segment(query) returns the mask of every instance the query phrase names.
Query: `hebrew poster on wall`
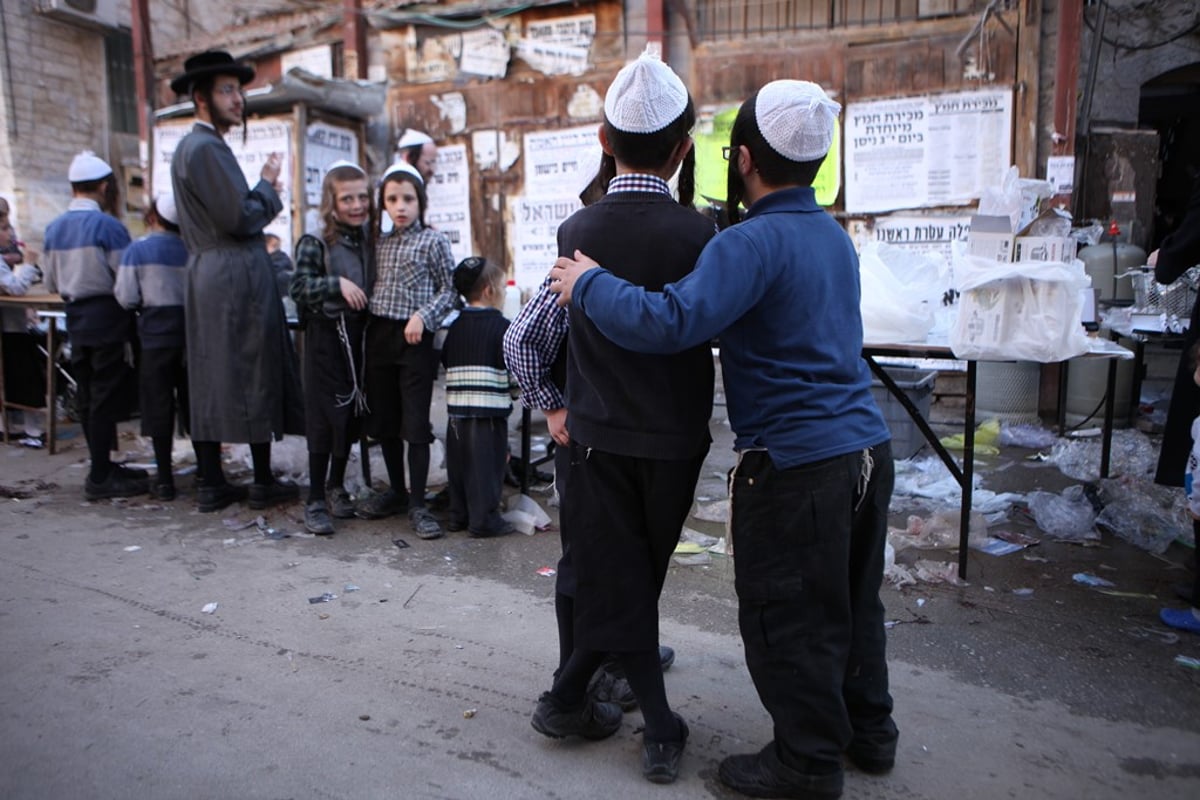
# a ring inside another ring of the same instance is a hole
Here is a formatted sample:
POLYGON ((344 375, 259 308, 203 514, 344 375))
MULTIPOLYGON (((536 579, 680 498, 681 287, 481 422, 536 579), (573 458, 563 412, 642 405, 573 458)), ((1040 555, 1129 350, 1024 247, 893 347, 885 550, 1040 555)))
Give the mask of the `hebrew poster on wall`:
POLYGON ((845 112, 845 206, 849 213, 870 213, 922 207, 965 205, 976 201, 984 189, 998 183, 1011 162, 1013 109, 1011 89, 987 89, 919 97, 849 103, 845 112))

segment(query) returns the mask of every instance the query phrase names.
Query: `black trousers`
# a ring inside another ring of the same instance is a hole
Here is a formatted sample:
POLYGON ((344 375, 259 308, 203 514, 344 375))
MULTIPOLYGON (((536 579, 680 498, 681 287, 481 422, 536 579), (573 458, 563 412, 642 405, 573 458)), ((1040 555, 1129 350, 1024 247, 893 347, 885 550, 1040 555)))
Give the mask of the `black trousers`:
POLYGON ((118 422, 128 417, 132 396, 135 390, 133 369, 126 360, 126 343, 116 343, 94 346, 72 345, 71 367, 77 386, 77 399, 92 462, 93 473, 106 469, 110 461, 110 451, 115 441, 115 427, 118 422))
POLYGON ((570 556, 576 578, 574 642, 576 649, 616 653, 651 650, 658 647, 658 602, 671 556, 692 503, 696 481, 708 448, 687 459, 647 459, 608 453, 571 442, 568 503, 560 510, 569 533, 570 556))
POLYGON ((485 536, 496 532, 506 524, 499 513, 504 471, 507 455, 507 417, 451 417, 448 423, 446 439, 446 462, 450 499, 450 516, 453 521, 465 524, 471 533, 485 536))
POLYGON ((142 435, 152 437, 173 437, 176 418, 183 420, 186 429, 189 418, 188 387, 184 347, 165 347, 161 348, 143 348, 139 379, 139 398, 142 435))
POLYGON ((839 770, 842 754, 853 739, 857 745, 888 744, 897 737, 888 685, 883 605, 879 597, 887 529, 887 512, 895 479, 890 442, 871 449, 872 471, 864 484, 864 454, 858 452, 778 471, 765 451, 744 452, 731 476, 731 506, 736 590, 747 665, 761 700, 773 719, 776 748, 782 761, 807 773, 839 770))

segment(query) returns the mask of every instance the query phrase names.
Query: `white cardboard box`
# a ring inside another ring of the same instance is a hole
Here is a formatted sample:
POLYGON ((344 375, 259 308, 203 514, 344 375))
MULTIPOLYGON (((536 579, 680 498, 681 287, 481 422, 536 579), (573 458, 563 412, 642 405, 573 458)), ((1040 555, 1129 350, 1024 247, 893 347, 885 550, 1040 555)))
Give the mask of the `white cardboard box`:
POLYGON ((1068 263, 1074 259, 1076 254, 1076 241, 1069 237, 1054 237, 1016 236, 1015 241, 1015 261, 1056 261, 1068 263))
POLYGON ((1006 216, 972 215, 968 236, 968 253, 973 256, 999 262, 1008 262, 1013 261, 1015 236, 1011 229, 1011 220, 1006 216))

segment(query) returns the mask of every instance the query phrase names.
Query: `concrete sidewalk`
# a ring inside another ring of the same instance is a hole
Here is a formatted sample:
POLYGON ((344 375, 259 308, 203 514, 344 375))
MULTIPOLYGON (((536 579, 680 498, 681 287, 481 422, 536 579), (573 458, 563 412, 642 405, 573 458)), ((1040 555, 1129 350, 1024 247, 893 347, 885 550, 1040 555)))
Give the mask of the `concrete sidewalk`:
MULTIPOLYGON (((177 502, 84 503, 81 445, 56 455, 0 445, 0 486, 33 496, 0 500, 0 710, 0 796, 7 798, 736 798, 715 781, 716 764, 727 754, 759 749, 772 734, 745 669, 736 623, 731 564, 720 556, 704 567, 672 566, 661 605, 663 640, 679 652, 667 679, 668 695, 692 731, 679 782, 663 788, 640 778, 640 715, 633 711, 616 737, 599 743, 555 742, 532 731, 528 718, 557 661, 552 579, 537 572, 558 559, 556 533, 478 541, 457 533, 433 542, 420 541, 402 520, 346 522, 331 540, 303 536, 299 504, 266 514, 270 527, 294 535, 273 541, 253 526, 235 531, 224 520, 253 521, 255 513, 237 505, 223 514, 198 515, 187 477, 177 502), (326 591, 339 596, 327 604, 308 602, 326 591)), ((1037 550, 1044 563, 971 554, 970 586, 929 585, 884 590, 900 746, 896 771, 882 779, 847 771, 847 798, 1191 798, 1200 795, 1200 673, 1173 662, 1176 655, 1200 656, 1200 637, 1159 638, 1156 611, 1189 573, 1107 537, 1100 549, 1044 542, 1037 550), (1123 590, 1159 598, 1100 596, 1070 581, 1072 572, 1099 570, 1105 563, 1123 590)), ((730 443, 728 429, 717 421, 712 459, 696 494, 717 497, 730 443)), ((1054 470, 994 469, 984 475, 1029 486, 1053 479, 1054 470)), ((714 526, 692 519, 688 524, 715 534, 714 526)), ((1191 557, 1174 548, 1168 562, 1191 557)))

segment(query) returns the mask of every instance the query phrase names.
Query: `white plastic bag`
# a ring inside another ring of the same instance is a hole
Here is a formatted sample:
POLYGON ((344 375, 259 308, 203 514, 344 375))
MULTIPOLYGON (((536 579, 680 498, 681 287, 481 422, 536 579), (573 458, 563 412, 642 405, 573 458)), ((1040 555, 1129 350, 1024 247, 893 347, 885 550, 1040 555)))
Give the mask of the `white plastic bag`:
POLYGON ((1081 323, 1083 300, 1081 291, 1092 284, 1082 262, 998 262, 970 256, 956 248, 954 266, 954 277, 961 295, 958 314, 950 333, 950 347, 957 358, 983 360, 1016 360, 1049 363, 1063 361, 1087 353, 1090 345, 1081 323))
POLYGON ((869 242, 860 253, 861 304, 865 343, 924 342, 935 323, 934 313, 949 285, 949 270, 944 258, 938 253, 919 253, 880 242, 869 242))

